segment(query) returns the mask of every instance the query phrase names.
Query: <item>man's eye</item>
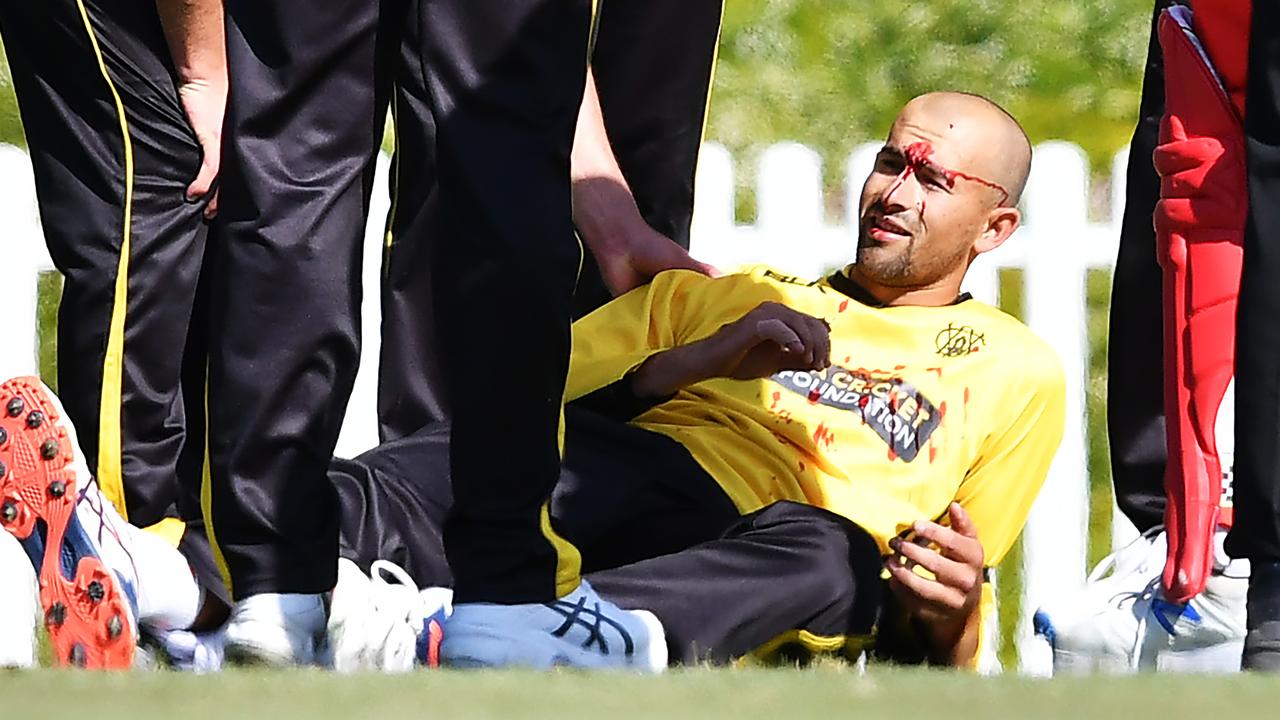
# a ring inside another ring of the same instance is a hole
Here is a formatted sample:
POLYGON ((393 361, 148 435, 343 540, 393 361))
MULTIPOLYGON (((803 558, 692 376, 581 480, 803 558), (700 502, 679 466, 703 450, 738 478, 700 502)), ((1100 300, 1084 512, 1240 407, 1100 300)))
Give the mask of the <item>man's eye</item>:
POLYGON ((904 166, 901 158, 889 157, 882 157, 878 159, 877 165, 879 170, 897 174, 904 166))

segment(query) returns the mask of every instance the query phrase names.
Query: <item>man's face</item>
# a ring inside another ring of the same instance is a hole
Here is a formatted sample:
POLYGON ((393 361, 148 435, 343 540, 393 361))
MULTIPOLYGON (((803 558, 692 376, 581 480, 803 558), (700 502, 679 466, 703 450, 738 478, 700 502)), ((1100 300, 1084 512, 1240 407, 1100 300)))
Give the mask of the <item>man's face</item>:
POLYGON ((860 274, 885 286, 910 288, 930 286, 953 273, 966 270, 974 244, 985 227, 990 210, 1008 198, 1007 192, 973 173, 973 148, 983 146, 963 121, 954 122, 907 108, 895 123, 862 190, 856 263, 860 274))

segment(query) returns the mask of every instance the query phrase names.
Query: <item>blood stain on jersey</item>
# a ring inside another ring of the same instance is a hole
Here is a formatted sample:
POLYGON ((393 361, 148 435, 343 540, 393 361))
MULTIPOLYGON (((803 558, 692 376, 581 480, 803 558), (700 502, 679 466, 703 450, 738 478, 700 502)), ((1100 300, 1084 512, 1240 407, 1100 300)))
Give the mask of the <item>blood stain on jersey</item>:
POLYGON ((781 397, 781 393, 778 391, 774 391, 771 396, 772 400, 772 403, 770 407, 771 410, 776 409, 780 401, 781 397))
POLYGON ((825 423, 820 422, 813 434, 813 439, 815 444, 819 449, 823 447, 829 447, 833 444, 835 436, 834 432, 825 426, 825 423))
POLYGON ((838 312, 842 313, 846 311, 849 303, 849 299, 844 299, 838 307, 838 312))

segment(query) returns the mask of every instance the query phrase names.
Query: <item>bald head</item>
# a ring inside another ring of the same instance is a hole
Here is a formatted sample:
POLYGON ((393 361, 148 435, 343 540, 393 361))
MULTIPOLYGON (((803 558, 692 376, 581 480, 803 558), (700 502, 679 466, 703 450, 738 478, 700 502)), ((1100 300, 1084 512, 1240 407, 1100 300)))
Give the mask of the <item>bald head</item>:
POLYGON ((1009 192, 1005 204, 1014 205, 1018 203, 1029 173, 1032 153, 1030 142, 1021 126, 1008 112, 993 102, 979 95, 957 92, 935 92, 919 96, 908 102, 899 114, 890 133, 901 130, 920 136, 930 143, 940 165, 988 180, 1009 192))
POLYGON ((856 261, 849 272, 884 302, 944 303, 953 300, 972 259, 1001 245, 1017 228, 1022 217, 1016 207, 1028 177, 1031 155, 1030 143, 1019 125, 1007 112, 985 98, 965 93, 943 92, 919 96, 908 103, 898 115, 862 189, 859 211, 859 234, 856 261))

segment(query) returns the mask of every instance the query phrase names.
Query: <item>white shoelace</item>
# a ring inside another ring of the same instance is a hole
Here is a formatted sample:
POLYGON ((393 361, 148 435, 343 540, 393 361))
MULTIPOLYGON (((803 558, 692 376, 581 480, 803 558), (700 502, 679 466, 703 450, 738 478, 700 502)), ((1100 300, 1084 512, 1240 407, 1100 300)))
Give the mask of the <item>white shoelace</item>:
POLYGON ((370 572, 372 581, 371 594, 374 614, 380 618, 381 630, 372 632, 368 648, 381 669, 390 671, 411 669, 414 663, 418 638, 422 630, 424 615, 419 589, 404 569, 387 560, 378 560, 371 565, 370 572), (387 576, 393 578, 396 582, 389 582, 387 576))
MULTIPOLYGON (((1104 557, 1095 567, 1086 580, 1086 585, 1092 585, 1105 577, 1111 571, 1117 568, 1119 559, 1140 545, 1149 547, 1152 539, 1164 531, 1164 525, 1158 525, 1148 530, 1135 539, 1104 557)), ((1138 563, 1134 569, 1141 569, 1145 563, 1138 563)))

